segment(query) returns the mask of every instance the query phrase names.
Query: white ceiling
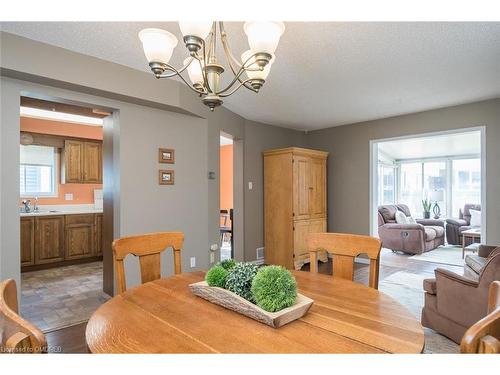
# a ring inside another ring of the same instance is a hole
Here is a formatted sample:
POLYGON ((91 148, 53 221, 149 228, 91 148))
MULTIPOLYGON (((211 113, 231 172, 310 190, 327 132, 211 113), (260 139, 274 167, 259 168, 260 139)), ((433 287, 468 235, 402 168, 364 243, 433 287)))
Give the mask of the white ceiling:
MULTIPOLYGON (((491 98, 500 97, 500 23, 453 23, 449 22, 429 23, 343 23, 287 22, 268 81, 259 94, 243 90, 225 100, 226 107, 248 119, 298 129, 310 130, 392 116, 491 98)), ((174 33, 180 39, 172 60, 178 67, 186 55, 177 23, 158 23, 26 22, 4 23, 0 26, 5 31, 145 71, 149 71, 137 34, 140 29, 147 27, 161 27, 174 33)), ((236 57, 249 48, 240 23, 228 23, 226 26, 236 57)))
POLYGON ((451 156, 471 155, 480 154, 481 148, 480 131, 467 132, 423 137, 388 141, 378 143, 378 150, 388 157, 395 160, 427 158, 451 156))

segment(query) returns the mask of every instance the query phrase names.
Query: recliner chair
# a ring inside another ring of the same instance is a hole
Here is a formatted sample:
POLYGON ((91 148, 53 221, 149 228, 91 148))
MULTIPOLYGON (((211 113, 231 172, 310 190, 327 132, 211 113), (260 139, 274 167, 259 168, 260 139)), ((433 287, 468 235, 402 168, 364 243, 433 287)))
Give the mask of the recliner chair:
POLYGON ((446 235, 447 243, 453 245, 462 245, 462 237, 461 233, 464 231, 472 228, 470 225, 471 218, 470 209, 477 210, 481 210, 481 204, 465 204, 463 209, 459 209, 459 218, 457 219, 451 218, 446 220, 446 235))
POLYGON ((466 330, 487 314, 489 285, 496 280, 500 280, 500 254, 496 254, 488 259, 477 278, 472 277, 472 273, 466 277, 438 267, 435 271, 435 279, 424 279, 423 286, 425 293, 425 302, 422 311, 421 320, 422 326, 433 329, 459 344, 466 330))

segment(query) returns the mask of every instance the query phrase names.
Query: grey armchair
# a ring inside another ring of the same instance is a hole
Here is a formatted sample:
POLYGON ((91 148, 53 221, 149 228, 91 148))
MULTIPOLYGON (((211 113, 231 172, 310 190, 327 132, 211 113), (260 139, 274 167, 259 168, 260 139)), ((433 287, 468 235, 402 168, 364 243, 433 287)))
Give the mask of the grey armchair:
POLYGON ((446 237, 448 244, 457 245, 462 245, 462 237, 461 233, 466 230, 471 229, 470 222, 471 218, 470 209, 477 210, 481 211, 481 205, 477 204, 465 204, 463 209, 459 209, 459 219, 451 218, 446 220, 446 237))
POLYGON ((427 219, 418 219, 416 224, 397 224, 395 220, 395 215, 398 210, 402 212, 407 216, 411 216, 408 206, 401 204, 396 205, 383 205, 378 208, 378 231, 379 237, 382 241, 382 246, 389 249, 401 251, 412 254, 419 254, 434 249, 439 246, 444 244, 444 238, 445 234, 444 223, 442 220, 427 219))
POLYGON ((475 277, 460 275, 444 269, 435 269, 435 279, 424 279, 423 286, 425 293, 425 302, 422 311, 421 322, 423 326, 430 328, 459 343, 466 330, 475 323, 484 317, 487 313, 489 287, 492 282, 500 279, 500 253, 489 258, 481 270, 479 275, 475 277))

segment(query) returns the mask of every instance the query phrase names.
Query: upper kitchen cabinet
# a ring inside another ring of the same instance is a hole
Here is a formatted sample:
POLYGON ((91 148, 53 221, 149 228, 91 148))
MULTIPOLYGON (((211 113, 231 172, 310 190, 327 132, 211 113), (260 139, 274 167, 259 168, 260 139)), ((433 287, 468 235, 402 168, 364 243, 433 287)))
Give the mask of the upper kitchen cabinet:
POLYGON ((61 183, 102 183, 102 143, 99 142, 72 140, 65 140, 62 160, 61 183))

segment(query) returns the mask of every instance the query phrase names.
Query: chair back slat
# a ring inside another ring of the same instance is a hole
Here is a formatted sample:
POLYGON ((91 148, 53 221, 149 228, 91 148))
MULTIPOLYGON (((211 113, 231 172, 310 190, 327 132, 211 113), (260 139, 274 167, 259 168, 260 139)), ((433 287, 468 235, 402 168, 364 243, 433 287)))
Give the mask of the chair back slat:
POLYGON ((161 265, 160 254, 166 249, 170 247, 173 249, 174 257, 174 270, 175 274, 181 273, 181 257, 180 252, 183 246, 184 240, 184 234, 181 232, 160 232, 141 235, 126 237, 115 240, 112 245, 114 257, 117 288, 119 293, 126 291, 126 278, 124 266, 124 260, 126 256, 130 254, 139 257, 140 268, 141 272, 141 282, 143 283, 155 280, 161 278, 161 265))
POLYGON ((500 281, 495 281, 491 283, 489 290, 488 309, 488 315, 469 328, 464 335, 461 342, 461 353, 482 353, 487 354, 500 353, 500 281))
POLYGON ((314 233, 308 235, 307 241, 308 249, 310 256, 310 268, 311 272, 318 272, 317 263, 317 250, 324 250, 333 255, 333 276, 347 279, 352 281, 354 277, 354 259, 361 254, 366 254, 370 260, 370 267, 369 286, 378 289, 379 262, 381 247, 381 241, 376 238, 368 236, 339 233, 314 233))
POLYGON ((45 336, 40 330, 29 322, 20 317, 18 313, 18 309, 17 290, 15 280, 9 279, 4 281, 0 282, 0 353, 14 353, 18 354, 27 353, 43 353, 47 352, 47 344, 45 336))

